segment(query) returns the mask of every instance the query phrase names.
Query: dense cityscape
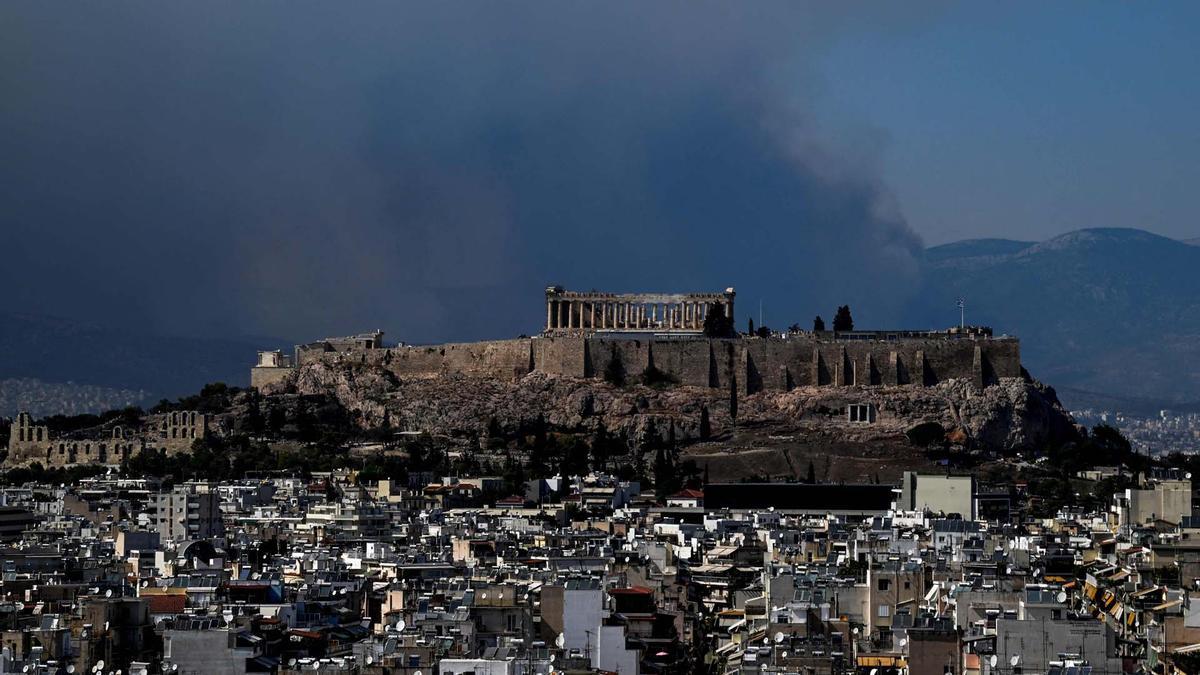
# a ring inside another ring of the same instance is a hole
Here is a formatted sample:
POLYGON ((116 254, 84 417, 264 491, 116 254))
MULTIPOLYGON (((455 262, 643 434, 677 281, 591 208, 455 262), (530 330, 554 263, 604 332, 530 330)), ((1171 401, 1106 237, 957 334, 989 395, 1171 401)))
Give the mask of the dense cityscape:
POLYGON ((831 675, 1186 672, 1200 656, 1200 615, 1190 607, 1200 579, 1200 527, 1192 516, 1191 453, 1141 452, 1127 418, 1099 418, 1089 431, 1022 377, 1016 339, 976 328, 927 333, 854 330, 849 308, 840 308, 833 329, 737 332, 732 328, 733 294, 660 296, 572 295, 552 286, 543 334, 518 340, 436 347, 387 344, 381 331, 259 353, 248 390, 218 384, 151 409, 8 419, 2 510, 4 636, 0 672, 534 675, 553 673, 815 673, 831 675), (781 381, 723 385, 728 366, 711 356, 724 351, 766 373, 785 363, 781 381), (769 452, 787 458, 788 474, 738 473, 721 459, 769 452), (795 442, 805 437, 842 439, 841 474, 815 453, 803 466, 795 442), (549 385, 573 387, 512 412, 500 402, 549 385), (801 394, 820 397, 781 416, 773 406, 801 394), (490 391, 469 424, 461 414, 481 386, 490 391), (885 463, 847 475, 856 462, 870 467, 875 447, 891 447, 885 463), (965 400, 993 402, 968 420, 965 400), (1065 424, 1019 422, 1035 411, 1065 424))
POLYGON ((911 1, 464 2, 281 0, 175 2, 2 0, 0 13, 0 675, 1200 675, 1200 241, 1195 187, 1200 180, 1200 2, 1099 0, 1026 3, 911 1))

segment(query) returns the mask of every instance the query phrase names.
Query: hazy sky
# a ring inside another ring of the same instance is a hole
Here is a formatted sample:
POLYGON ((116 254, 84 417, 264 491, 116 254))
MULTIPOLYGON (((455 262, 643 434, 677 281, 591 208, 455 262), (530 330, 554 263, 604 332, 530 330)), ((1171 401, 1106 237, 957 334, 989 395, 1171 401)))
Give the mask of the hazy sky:
POLYGON ((881 132, 882 179, 896 194, 907 221, 930 245, 974 236, 1037 239, 1085 227, 1137 227, 1175 238, 1200 238, 1194 187, 1200 172, 1200 79, 1194 75, 1200 48, 1193 29, 1200 24, 1200 3, 1151 3, 1053 2, 1049 3, 954 3, 904 31, 847 34, 819 58, 818 70, 827 81, 821 116, 831 119, 846 115, 881 132))
POLYGON ((930 244, 972 237, 1042 238, 1086 226, 1134 226, 1177 237, 1197 237, 1191 188, 1200 174, 1195 39, 1198 5, 1111 3, 874 4, 790 3, 50 3, 0 2, 0 277, 8 308, 181 333, 273 335, 296 339, 382 328, 409 342, 493 337, 537 330, 542 320, 541 289, 550 282, 582 289, 680 291, 737 287, 744 311, 763 303, 771 324, 804 322, 847 301, 873 326, 904 321, 896 312, 920 280, 920 250, 930 244))

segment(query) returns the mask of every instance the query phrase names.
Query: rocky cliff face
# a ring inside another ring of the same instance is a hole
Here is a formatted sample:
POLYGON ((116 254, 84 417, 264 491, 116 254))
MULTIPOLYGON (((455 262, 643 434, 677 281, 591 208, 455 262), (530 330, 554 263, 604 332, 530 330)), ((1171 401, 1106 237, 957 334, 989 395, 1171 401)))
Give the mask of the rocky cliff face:
MULTIPOLYGON (((472 440, 494 430, 514 435, 543 423, 559 433, 592 433, 599 428, 634 440, 671 435, 683 443, 728 437, 734 430, 733 402, 728 391, 693 387, 613 386, 599 380, 558 377, 536 373, 511 381, 449 375, 425 379, 399 379, 381 368, 360 364, 312 364, 302 367, 283 388, 299 394, 332 396, 366 427, 389 425, 395 428, 472 440)), ((998 452, 1032 449, 1073 439, 1078 435, 1073 422, 1050 388, 1025 378, 1009 378, 981 390, 966 381, 947 381, 934 386, 805 387, 786 392, 761 392, 736 400, 736 428, 758 430, 764 437, 784 435, 835 438, 841 443, 904 442, 910 445, 942 443, 998 452), (871 403, 876 414, 873 423, 849 422, 845 408, 852 403, 871 403)))

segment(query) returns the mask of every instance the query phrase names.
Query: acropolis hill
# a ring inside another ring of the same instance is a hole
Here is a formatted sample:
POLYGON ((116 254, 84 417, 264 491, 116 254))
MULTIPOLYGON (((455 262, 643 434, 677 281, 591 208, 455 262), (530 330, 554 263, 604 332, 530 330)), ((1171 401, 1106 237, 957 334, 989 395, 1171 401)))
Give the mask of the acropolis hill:
POLYGON ((378 366, 401 378, 428 378, 455 375, 514 380, 531 373, 580 378, 600 378, 613 373, 636 375, 654 370, 665 381, 687 386, 733 390, 741 395, 813 386, 930 385, 952 380, 965 380, 980 388, 1022 375, 1019 340, 1011 337, 993 337, 989 329, 950 330, 942 332, 893 330, 834 332, 798 332, 768 337, 706 337, 704 321, 716 306, 733 322, 735 290, 703 294, 622 294, 573 292, 550 286, 546 293, 546 322, 541 335, 513 339, 423 346, 384 346, 382 332, 344 338, 332 338, 298 346, 292 358, 277 352, 262 352, 252 372, 252 386, 266 391, 287 382, 297 368, 314 363, 334 364, 349 361, 378 366))
POLYGON ((729 328, 735 320, 735 292, 688 294, 619 294, 569 291, 551 286, 545 293, 545 322, 539 335, 503 340, 421 346, 385 346, 382 331, 297 345, 294 355, 263 351, 251 374, 254 387, 275 401, 333 399, 365 428, 382 427, 452 439, 480 448, 494 445, 495 437, 518 438, 538 429, 590 443, 603 436, 625 439, 632 461, 647 442, 679 443, 685 454, 725 479, 767 475, 797 478, 810 461, 825 462, 827 478, 861 480, 930 464, 925 449, 931 446, 1007 452, 1069 441, 1078 432, 1052 390, 1031 379, 1021 366, 1019 341, 984 328, 962 327, 941 331, 791 331, 763 337, 736 334, 729 328), (712 324, 725 326, 725 338, 706 334, 705 323, 717 311, 712 324))

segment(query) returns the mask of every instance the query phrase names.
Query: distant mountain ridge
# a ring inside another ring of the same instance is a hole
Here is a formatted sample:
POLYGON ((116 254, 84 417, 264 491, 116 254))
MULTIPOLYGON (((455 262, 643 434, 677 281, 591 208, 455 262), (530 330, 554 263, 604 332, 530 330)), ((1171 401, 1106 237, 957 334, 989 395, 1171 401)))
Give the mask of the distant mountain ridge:
POLYGON ((944 324, 956 297, 966 297, 968 322, 993 326, 997 331, 1021 336, 1023 363, 1040 379, 1061 388, 1068 405, 1125 405, 1134 412, 1148 412, 1155 407, 1192 407, 1200 398, 1200 252, 1200 247, 1141 230, 1124 228, 1082 229, 1036 243, 996 239, 961 241, 934 247, 925 252, 923 288, 909 314, 932 325, 944 324))
POLYGON ((11 416, 20 409, 35 409, 43 413, 56 411, 52 398, 62 397, 62 412, 81 412, 88 407, 103 408, 131 403, 131 398, 140 397, 143 404, 196 392, 204 383, 222 381, 232 385, 246 385, 256 349, 279 348, 280 342, 268 338, 218 339, 165 336, 110 328, 91 323, 28 313, 0 313, 0 381, 5 382, 4 395, 0 397, 0 416, 11 416))
POLYGON ((926 260, 934 263, 957 259, 998 258, 1012 255, 1032 246, 1038 242, 1021 241, 1005 239, 986 238, 957 241, 928 248, 926 252, 926 260))

